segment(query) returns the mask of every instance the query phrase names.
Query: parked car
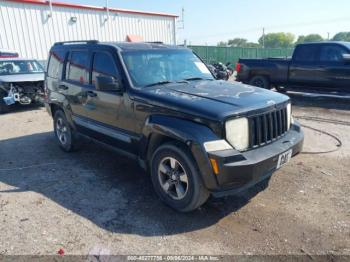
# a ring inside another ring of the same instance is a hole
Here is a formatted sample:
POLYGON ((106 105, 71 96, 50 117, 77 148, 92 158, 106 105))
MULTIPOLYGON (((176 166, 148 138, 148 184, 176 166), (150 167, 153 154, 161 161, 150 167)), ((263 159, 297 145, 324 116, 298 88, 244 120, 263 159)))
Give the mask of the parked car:
POLYGON ((10 58, 17 57, 19 56, 18 52, 12 50, 4 49, 0 49, 0 58, 10 58))
POLYGON ((45 104, 54 121, 54 130, 59 146, 66 152, 76 150, 81 142, 80 137, 86 136, 136 160, 145 169, 149 171, 154 188, 161 199, 174 209, 181 211, 191 211, 202 205, 210 195, 219 196, 236 193, 270 177, 272 173, 301 151, 303 142, 303 134, 298 123, 294 122, 291 116, 291 105, 288 97, 278 93, 242 84, 215 80, 206 66, 190 49, 155 43, 104 43, 96 41, 57 43, 51 48, 46 79, 46 99, 45 104))
POLYGON ((350 90, 350 42, 318 42, 316 43, 307 43, 297 45, 291 59, 276 58, 262 59, 240 59, 236 66, 237 76, 237 81, 268 89, 272 86, 279 88, 282 86, 286 88, 296 88, 300 87, 305 88, 337 88, 350 90))
POLYGON ((0 113, 7 112, 12 104, 18 103, 23 105, 27 105, 36 102, 43 101, 44 89, 44 70, 37 60, 17 58, 0 58, 0 113))

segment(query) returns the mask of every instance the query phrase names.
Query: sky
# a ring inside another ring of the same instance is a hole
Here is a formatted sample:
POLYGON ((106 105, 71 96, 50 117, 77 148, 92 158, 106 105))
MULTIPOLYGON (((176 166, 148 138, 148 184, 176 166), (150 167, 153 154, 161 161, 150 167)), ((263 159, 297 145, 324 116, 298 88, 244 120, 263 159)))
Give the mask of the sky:
MULTIPOLYGON (((256 42, 262 34, 263 27, 266 33, 279 32, 291 32, 296 36, 314 33, 320 34, 322 37, 327 38, 329 33, 332 38, 337 32, 344 31, 350 31, 350 0, 264 0, 223 0, 219 1, 207 0, 178 0, 174 1, 156 0, 109 0, 110 7, 148 11, 169 13, 181 16, 181 11, 183 7, 185 11, 184 20, 186 28, 177 30, 178 42, 182 43, 186 39, 188 44, 214 45, 221 41, 226 41, 237 37, 241 38, 245 38, 252 42, 256 42)), ((61 2, 66 2, 89 5, 100 6, 105 6, 106 0, 61 0, 61 2)), ((182 27, 179 23, 178 27, 182 27)))

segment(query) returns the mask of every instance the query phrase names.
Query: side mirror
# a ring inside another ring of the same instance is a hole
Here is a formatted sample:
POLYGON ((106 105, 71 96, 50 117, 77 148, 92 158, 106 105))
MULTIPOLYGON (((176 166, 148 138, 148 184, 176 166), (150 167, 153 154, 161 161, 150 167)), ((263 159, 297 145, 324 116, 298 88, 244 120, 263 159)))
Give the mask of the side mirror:
POLYGON ((343 54, 343 61, 346 63, 350 63, 350 54, 343 54))
POLYGON ((96 90, 103 91, 115 91, 122 92, 122 85, 120 80, 115 78, 111 76, 97 76, 96 79, 96 90))

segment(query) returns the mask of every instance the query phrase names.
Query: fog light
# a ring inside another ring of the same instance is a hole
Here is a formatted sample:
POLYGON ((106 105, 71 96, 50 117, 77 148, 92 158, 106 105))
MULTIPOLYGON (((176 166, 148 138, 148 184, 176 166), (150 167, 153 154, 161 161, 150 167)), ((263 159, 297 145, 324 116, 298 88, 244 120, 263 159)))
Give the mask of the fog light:
POLYGON ((219 170, 217 161, 214 159, 210 158, 210 163, 211 161, 212 168, 215 174, 217 175, 219 174, 219 170))

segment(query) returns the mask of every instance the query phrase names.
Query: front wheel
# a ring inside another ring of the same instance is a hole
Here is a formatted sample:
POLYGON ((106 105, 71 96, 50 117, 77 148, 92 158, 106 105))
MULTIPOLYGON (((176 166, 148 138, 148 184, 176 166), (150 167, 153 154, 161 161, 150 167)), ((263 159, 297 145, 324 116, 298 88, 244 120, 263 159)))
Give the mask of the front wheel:
POLYGON ((168 143, 159 147, 154 153, 151 160, 151 177, 154 188, 160 199, 175 210, 183 212, 188 212, 196 209, 202 205, 209 198, 209 193, 203 184, 196 163, 188 149, 181 144, 173 143, 168 143))
POLYGON ((4 100, 3 101, 3 97, 0 93, 0 114, 5 113, 7 113, 9 110, 9 106, 7 105, 6 104, 4 100))
POLYGON ((270 89, 270 83, 267 77, 263 76, 261 76, 257 75, 259 76, 254 76, 249 82, 250 85, 266 89, 270 89))

